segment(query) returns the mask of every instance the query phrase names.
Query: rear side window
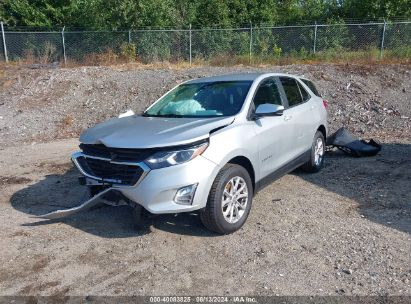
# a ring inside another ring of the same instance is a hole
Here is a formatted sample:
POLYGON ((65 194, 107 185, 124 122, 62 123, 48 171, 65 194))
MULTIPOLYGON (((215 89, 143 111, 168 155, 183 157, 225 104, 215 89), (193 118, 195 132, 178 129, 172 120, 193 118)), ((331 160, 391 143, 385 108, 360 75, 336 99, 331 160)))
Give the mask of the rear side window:
POLYGON ((300 92, 302 96, 303 102, 307 101, 311 98, 310 97, 309 93, 305 90, 301 84, 297 82, 298 86, 300 90, 300 92))
POLYGON ((287 96, 289 106, 291 107, 299 104, 303 102, 303 98, 302 98, 298 84, 295 79, 286 77, 280 77, 280 80, 285 92, 286 98, 287 96))
POLYGON ((306 79, 301 79, 302 83, 303 81, 308 87, 316 96, 321 97, 321 96, 318 91, 314 84, 310 81, 306 79))

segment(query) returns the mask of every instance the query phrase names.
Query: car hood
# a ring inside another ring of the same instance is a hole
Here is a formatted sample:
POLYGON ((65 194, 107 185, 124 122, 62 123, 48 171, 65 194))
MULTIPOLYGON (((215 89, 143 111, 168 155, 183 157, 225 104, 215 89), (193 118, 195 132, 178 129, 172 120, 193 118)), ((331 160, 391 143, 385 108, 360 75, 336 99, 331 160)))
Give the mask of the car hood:
POLYGON ((109 147, 126 148, 150 148, 189 144, 189 143, 208 138, 210 131, 223 127, 230 124, 234 121, 234 117, 198 118, 179 118, 147 117, 135 115, 133 116, 118 118, 114 118, 88 129, 81 134, 80 138, 80 142, 86 144, 103 144, 109 147))

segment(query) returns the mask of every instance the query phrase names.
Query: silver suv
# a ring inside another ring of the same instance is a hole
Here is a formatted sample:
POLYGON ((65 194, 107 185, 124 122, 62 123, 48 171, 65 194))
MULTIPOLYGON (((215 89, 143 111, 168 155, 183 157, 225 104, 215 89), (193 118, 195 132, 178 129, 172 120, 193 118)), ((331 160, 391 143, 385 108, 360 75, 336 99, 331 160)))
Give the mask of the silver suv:
POLYGON ((82 205, 65 212, 55 212, 43 217, 50 218, 67 215, 95 204, 97 198, 111 191, 121 194, 129 203, 155 214, 187 212, 199 210, 203 224, 210 230, 223 234, 231 233, 242 227, 250 212, 254 194, 272 181, 300 166, 311 172, 318 172, 322 167, 327 129, 327 104, 319 95, 312 82, 301 77, 275 73, 248 73, 203 78, 185 82, 172 89, 146 110, 143 114, 111 119, 87 130, 80 137, 82 151, 72 154, 72 160, 84 176, 84 182, 93 191, 93 197, 82 205))

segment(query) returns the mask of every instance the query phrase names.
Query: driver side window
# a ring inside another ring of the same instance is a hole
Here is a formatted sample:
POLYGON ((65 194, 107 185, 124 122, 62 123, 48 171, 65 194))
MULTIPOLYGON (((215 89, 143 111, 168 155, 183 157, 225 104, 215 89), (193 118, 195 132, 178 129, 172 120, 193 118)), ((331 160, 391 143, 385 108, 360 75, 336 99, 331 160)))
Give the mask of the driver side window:
POLYGON ((264 104, 269 104, 282 105, 282 103, 278 87, 274 78, 268 78, 270 79, 263 80, 263 81, 259 86, 254 97, 253 102, 253 110, 255 110, 259 105, 264 104))

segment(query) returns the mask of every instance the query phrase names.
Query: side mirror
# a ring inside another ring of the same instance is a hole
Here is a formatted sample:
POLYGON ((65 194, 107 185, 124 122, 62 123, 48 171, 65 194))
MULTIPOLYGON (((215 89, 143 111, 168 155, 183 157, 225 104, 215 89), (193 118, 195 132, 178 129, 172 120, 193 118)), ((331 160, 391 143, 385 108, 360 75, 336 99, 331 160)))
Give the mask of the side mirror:
POLYGON ((279 116, 283 115, 284 108, 282 105, 270 104, 260 104, 257 108, 255 112, 254 117, 257 118, 267 116, 279 116))

